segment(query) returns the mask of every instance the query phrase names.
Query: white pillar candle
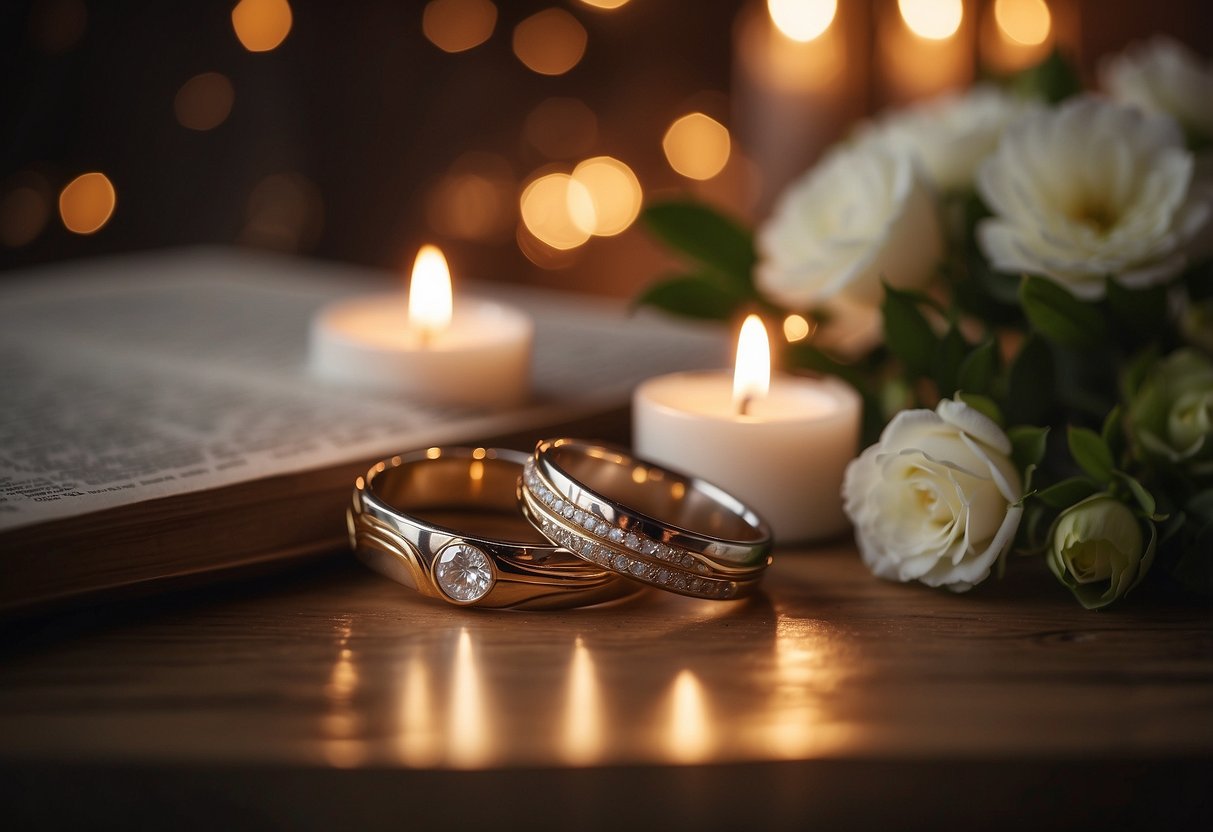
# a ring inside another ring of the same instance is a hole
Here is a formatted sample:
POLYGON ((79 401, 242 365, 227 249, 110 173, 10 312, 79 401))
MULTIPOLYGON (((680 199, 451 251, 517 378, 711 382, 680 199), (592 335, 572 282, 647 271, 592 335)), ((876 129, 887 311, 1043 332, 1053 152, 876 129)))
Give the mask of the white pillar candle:
MULTIPOLYGON (((858 451, 862 399, 852 388, 836 378, 808 378, 775 373, 765 394, 761 390, 763 378, 746 381, 747 326, 742 328, 736 372, 714 371, 672 374, 651 379, 638 387, 633 399, 634 445, 638 456, 714 483, 749 505, 769 522, 780 541, 803 541, 831 537, 847 529, 840 493, 844 469, 858 451)), ((756 317, 751 315, 761 332, 759 364, 770 358, 765 333, 756 317)))
POLYGON ((361 296, 333 303, 321 310, 313 320, 310 339, 310 368, 314 375, 336 383, 410 395, 430 403, 489 407, 518 405, 528 399, 533 322, 524 313, 507 305, 470 298, 452 299, 449 272, 439 249, 424 245, 415 262, 408 301, 402 292, 361 296))

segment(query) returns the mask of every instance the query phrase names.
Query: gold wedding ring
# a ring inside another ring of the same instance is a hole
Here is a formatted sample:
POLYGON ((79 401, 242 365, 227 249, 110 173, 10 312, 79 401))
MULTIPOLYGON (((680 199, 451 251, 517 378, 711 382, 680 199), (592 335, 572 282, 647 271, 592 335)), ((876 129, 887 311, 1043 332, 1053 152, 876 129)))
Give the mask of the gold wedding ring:
POLYGON ((519 495, 528 518, 552 541, 589 562, 650 586, 698 598, 725 599, 740 597, 753 591, 771 560, 772 535, 768 524, 752 510, 715 485, 636 458, 622 449, 568 438, 540 441, 525 467, 519 495))
POLYGON ((423 594, 458 605, 494 608, 553 609, 596 604, 626 596, 641 588, 602 566, 577 557, 540 535, 519 511, 517 486, 527 455, 515 451, 479 448, 431 448, 379 462, 355 482, 352 505, 346 514, 350 541, 359 558, 373 569, 423 594))

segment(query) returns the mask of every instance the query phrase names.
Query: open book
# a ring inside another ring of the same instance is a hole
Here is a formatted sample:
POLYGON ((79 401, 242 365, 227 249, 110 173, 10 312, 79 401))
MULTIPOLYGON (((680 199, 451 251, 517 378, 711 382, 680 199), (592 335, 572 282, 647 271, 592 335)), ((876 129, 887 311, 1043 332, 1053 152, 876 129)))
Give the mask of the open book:
POLYGON ((310 317, 325 303, 346 295, 385 289, 392 277, 368 270, 227 249, 192 249, 69 263, 6 276, 0 287, 0 613, 31 608, 74 596, 149 585, 331 550, 345 539, 343 516, 354 478, 375 461, 407 449, 533 432, 625 406, 636 383, 653 374, 727 364, 727 343, 721 332, 647 316, 629 316, 621 304, 516 287, 456 285, 456 292, 493 296, 528 311, 536 321, 532 401, 502 413, 438 407, 388 394, 371 394, 314 379, 306 367, 310 317))

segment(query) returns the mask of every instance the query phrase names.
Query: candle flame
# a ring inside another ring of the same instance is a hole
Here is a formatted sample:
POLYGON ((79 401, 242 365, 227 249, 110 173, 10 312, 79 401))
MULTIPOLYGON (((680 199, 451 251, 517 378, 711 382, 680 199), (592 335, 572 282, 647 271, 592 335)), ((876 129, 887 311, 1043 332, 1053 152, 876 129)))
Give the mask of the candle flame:
POLYGON ((440 249, 429 244, 421 246, 413 266, 408 297, 408 321, 410 328, 416 328, 426 339, 448 327, 452 316, 452 295, 450 274, 446 259, 440 249))
POLYGON ((740 414, 745 415, 751 402, 755 399, 765 397, 769 391, 770 379, 770 351, 768 334, 762 321, 757 315, 751 314, 744 321, 739 335, 733 386, 733 405, 740 414))

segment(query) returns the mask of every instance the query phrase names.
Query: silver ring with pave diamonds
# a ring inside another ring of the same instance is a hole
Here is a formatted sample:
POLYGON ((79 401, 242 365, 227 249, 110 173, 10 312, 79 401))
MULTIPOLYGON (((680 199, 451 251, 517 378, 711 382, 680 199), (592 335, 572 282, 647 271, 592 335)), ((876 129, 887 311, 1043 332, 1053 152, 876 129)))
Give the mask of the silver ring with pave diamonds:
POLYGON ((573 439, 542 440, 525 468, 519 494, 527 516, 549 539, 591 562, 643 583, 693 597, 719 599, 739 597, 755 589, 769 563, 772 540, 769 527, 756 513, 714 485, 638 459, 620 449, 573 439))
POLYGON ((459 605, 495 608, 552 609, 598 604, 634 593, 638 588, 609 570, 581 559, 538 534, 519 510, 515 493, 526 455, 516 451, 480 448, 432 448, 381 461, 356 481, 347 521, 351 545, 361 560, 375 570, 425 595, 459 605))

